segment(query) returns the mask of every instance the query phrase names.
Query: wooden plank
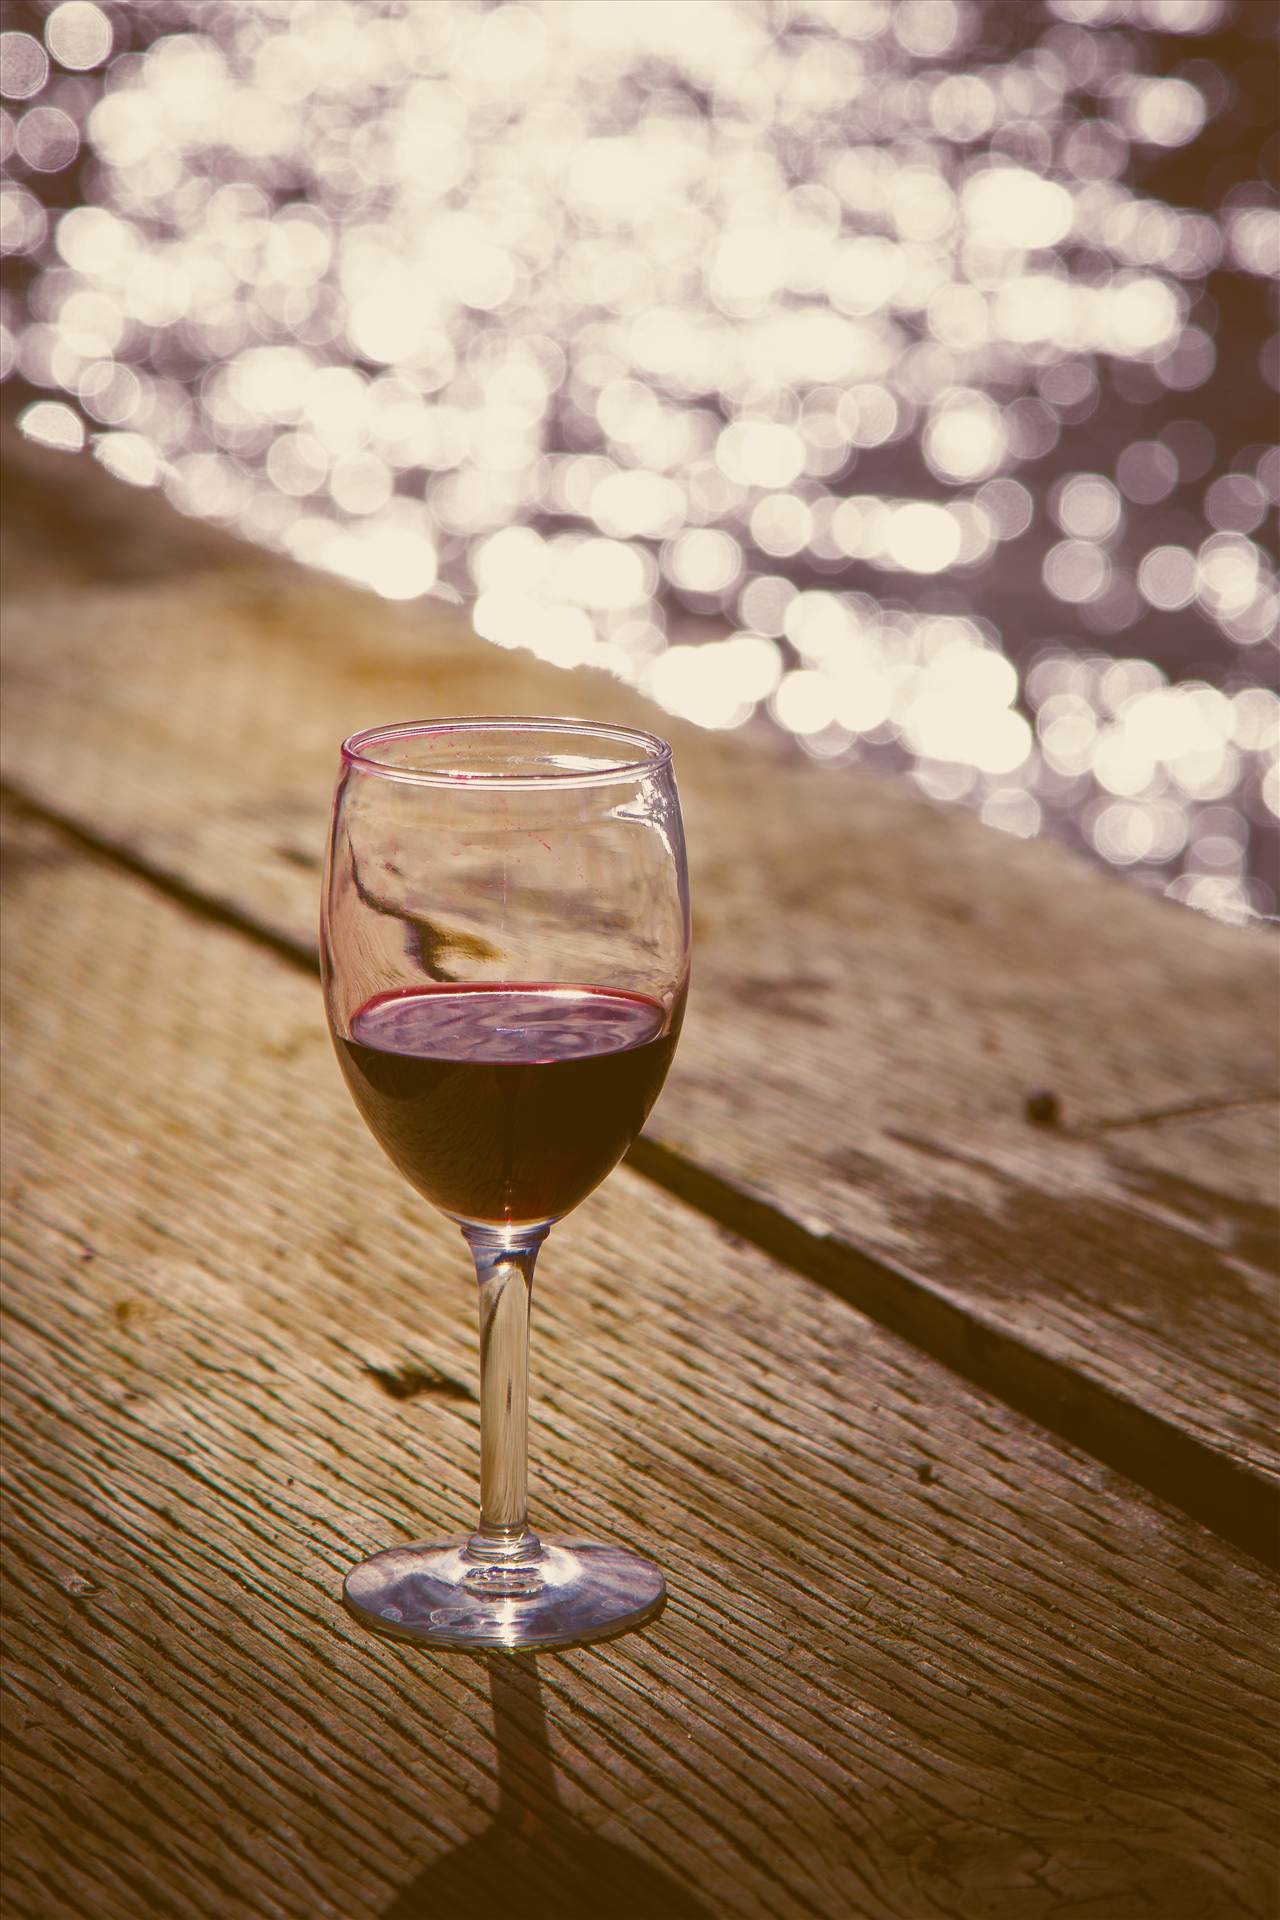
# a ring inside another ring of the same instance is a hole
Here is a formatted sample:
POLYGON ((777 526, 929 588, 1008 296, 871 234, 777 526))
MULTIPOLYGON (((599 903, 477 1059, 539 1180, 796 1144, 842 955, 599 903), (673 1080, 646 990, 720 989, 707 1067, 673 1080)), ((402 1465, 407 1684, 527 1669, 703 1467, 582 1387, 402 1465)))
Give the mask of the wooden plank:
POLYGON ((185 578, 203 567, 266 574, 276 565, 269 556, 214 525, 177 514, 159 495, 117 482, 92 458, 68 458, 25 439, 7 417, 23 399, 11 383, 0 392, 0 576, 4 593, 62 591, 73 585, 136 584, 144 580, 185 578))
POLYGON ((1275 1552, 1276 1427, 1273 1167, 1275 1147, 1270 941, 1174 909, 1048 845, 1016 843, 886 780, 797 766, 774 743, 720 738, 666 722, 630 691, 586 669, 571 675, 476 642, 452 616, 391 608, 317 577, 264 563, 261 573, 9 602, 6 776, 35 801, 291 948, 313 952, 317 871, 336 738, 353 726, 416 712, 555 709, 657 722, 675 739, 691 828, 698 960, 691 1014, 670 1087, 639 1163, 688 1199, 830 1285, 973 1378, 1263 1555, 1275 1552), (1053 1088, 1064 1118, 1057 1128, 1030 1125, 1024 1103, 1035 1087, 1053 1088))
POLYGON ((336 1603, 342 1568, 371 1545, 463 1522, 477 1469, 473 1334, 461 1242, 415 1200, 366 1137, 339 1083, 312 984, 269 953, 28 822, 8 848, 8 1323, 10 1911, 28 1920, 78 1916, 435 1916, 465 1884, 475 1913, 519 1891, 525 1915, 635 1914, 1046 1920, 1069 1909, 1186 1920, 1269 1913, 1273 1653, 1259 1631, 1268 1585, 1219 1543, 624 1170, 553 1236, 543 1261, 534 1368, 535 1513, 544 1524, 628 1532, 668 1565, 673 1600, 643 1635, 505 1670, 370 1640, 336 1603), (377 1381, 410 1365, 429 1383, 400 1401, 377 1381))

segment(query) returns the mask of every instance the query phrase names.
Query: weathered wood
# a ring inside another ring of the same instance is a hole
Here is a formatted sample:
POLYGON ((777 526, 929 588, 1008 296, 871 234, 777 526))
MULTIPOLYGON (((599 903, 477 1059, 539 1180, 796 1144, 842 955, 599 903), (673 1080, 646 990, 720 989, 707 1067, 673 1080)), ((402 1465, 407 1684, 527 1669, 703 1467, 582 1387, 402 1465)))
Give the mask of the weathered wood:
POLYGON ((522 1915, 738 1915, 1047 1920, 1068 1911, 1208 1920, 1269 1912, 1273 1658, 1260 1633, 1269 1587, 1225 1547, 624 1170, 551 1237, 540 1281, 534 1371, 536 1516, 545 1524, 631 1533, 669 1566, 672 1604, 643 1635, 493 1674, 505 1795, 496 1834, 486 1834, 498 1787, 483 1666, 370 1640, 336 1603, 343 1566, 388 1538, 466 1524, 477 1463, 473 1335, 462 1245, 377 1155, 341 1088, 312 984, 268 952, 29 822, 9 849, 8 1105, 9 1911, 25 1920, 394 1915, 397 1920, 492 1912, 518 1889, 522 1915), (426 1382, 408 1401, 385 1390, 409 1369, 426 1382))
POLYGON ((428 619, 264 560, 261 574, 63 597, 35 594, 9 603, 8 776, 26 795, 293 947, 313 950, 316 879, 336 738, 353 726, 411 713, 563 708, 660 724, 676 741, 691 834, 697 923, 696 979, 685 1040, 638 1164, 685 1196, 849 1297, 969 1375, 1261 1553, 1272 1536, 1276 1434, 1273 1174, 1275 1144, 1270 941, 1172 908, 1048 845, 1016 843, 883 779, 799 767, 773 742, 715 737, 665 721, 628 690, 593 672, 564 673, 476 642, 448 612, 428 619), (1064 1125, 1038 1129, 1025 1118, 1026 1095, 1039 1086, 1058 1094, 1064 1125))
POLYGON ((71 458, 27 441, 5 417, 18 395, 8 384, 0 395, 0 576, 5 592, 62 591, 74 585, 128 584, 186 576, 203 567, 268 574, 275 564, 269 555, 209 523, 181 515, 157 494, 119 483, 91 458, 71 458))

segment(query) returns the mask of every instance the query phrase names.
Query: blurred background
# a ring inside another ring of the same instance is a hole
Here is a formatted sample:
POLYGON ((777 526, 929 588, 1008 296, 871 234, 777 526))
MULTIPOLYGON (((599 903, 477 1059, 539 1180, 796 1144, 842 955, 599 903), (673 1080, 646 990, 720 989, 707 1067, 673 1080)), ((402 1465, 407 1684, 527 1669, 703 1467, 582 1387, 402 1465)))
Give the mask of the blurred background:
POLYGON ((459 603, 484 638, 566 666, 593 663, 703 727, 769 729, 830 770, 860 759, 1021 837, 1049 832, 1177 900, 1234 923, 1274 915, 1280 786, 1275 505, 1280 500, 1276 9, 1270 0, 150 0, 6 0, 0 44, 0 324, 4 410, 46 447, 91 451, 123 482, 162 489, 179 508, 398 600, 459 603))

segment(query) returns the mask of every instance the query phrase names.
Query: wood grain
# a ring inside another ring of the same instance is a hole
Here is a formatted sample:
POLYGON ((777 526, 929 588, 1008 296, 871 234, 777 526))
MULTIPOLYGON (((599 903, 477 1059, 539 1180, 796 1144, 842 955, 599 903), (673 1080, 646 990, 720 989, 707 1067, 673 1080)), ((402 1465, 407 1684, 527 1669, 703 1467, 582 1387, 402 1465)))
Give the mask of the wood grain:
POLYGON ((461 1242, 415 1201, 366 1137, 339 1084, 312 984, 278 958, 28 821, 8 846, 8 1256, 9 1762, 8 1911, 27 1920, 167 1914, 407 1920, 491 1912, 518 1885, 522 1914, 862 1916, 892 1920, 1269 1915, 1274 1660, 1261 1629, 1271 1589, 1222 1545, 623 1169, 554 1236, 544 1256, 535 1347, 535 1511, 541 1523, 629 1535, 664 1558, 674 1598, 658 1624, 615 1644, 496 1670, 368 1639, 336 1604, 342 1568, 370 1546, 467 1522, 477 1463, 473 1336, 461 1242), (406 1400, 379 1383, 417 1369, 423 1384, 406 1400))
POLYGON ((1047 845, 1016 842, 916 795, 907 783, 799 766, 776 742, 712 736, 663 720, 630 690, 584 668, 571 675, 475 641, 451 615, 393 608, 267 561, 259 574, 205 572, 189 585, 30 595, 10 602, 7 778, 34 801, 286 947, 313 951, 316 883, 336 739, 351 727, 409 713, 562 708, 659 724, 674 738, 690 827, 697 923, 695 993, 675 1072, 639 1162, 651 1175, 848 1297, 966 1374, 1264 1555, 1276 1540, 1275 1084, 1271 940, 1178 910, 1047 845), (1030 1125, 1025 1100, 1045 1086, 1059 1098, 1061 1126, 1030 1125))

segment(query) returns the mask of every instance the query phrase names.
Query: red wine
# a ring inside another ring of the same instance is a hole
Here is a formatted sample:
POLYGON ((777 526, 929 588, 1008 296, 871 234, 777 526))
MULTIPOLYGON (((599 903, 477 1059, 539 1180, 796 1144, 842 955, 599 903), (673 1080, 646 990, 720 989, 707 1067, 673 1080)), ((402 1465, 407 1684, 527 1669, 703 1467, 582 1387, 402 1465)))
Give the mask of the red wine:
POLYGON ((569 1211, 610 1172, 638 1133, 661 1087, 673 1053, 683 1013, 683 994, 669 1017, 659 1003, 639 994, 591 987, 478 983, 425 987, 375 996, 352 1017, 349 1037, 334 1036, 349 1089, 373 1134, 410 1183, 439 1209, 460 1219, 504 1223, 546 1221, 569 1211))

